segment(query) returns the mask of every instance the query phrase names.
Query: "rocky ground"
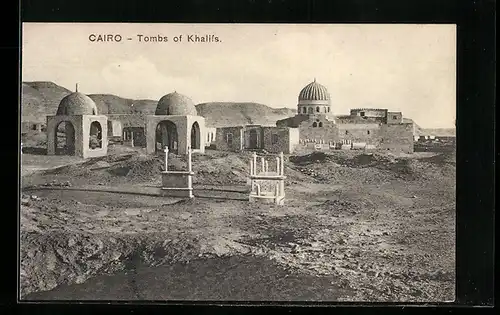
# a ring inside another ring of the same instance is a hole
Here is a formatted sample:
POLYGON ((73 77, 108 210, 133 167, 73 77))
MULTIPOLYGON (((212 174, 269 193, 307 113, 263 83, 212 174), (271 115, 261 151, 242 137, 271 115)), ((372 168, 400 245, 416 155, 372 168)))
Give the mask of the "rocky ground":
MULTIPOLYGON (((32 172, 23 176, 23 195, 21 209, 21 294, 26 299, 174 299, 392 301, 450 301, 454 299, 455 273, 455 152, 427 152, 398 157, 385 154, 368 154, 352 152, 316 153, 286 157, 286 206, 251 204, 241 199, 242 193, 229 193, 223 198, 199 198, 184 200, 126 193, 116 194, 105 189, 135 186, 138 193, 159 183, 162 158, 147 156, 143 152, 112 148, 110 156, 78 162, 59 168, 32 172), (104 191, 84 190, 89 185, 100 185, 104 191)), ((230 187, 244 191, 250 155, 208 151, 206 155, 194 155, 195 186, 230 187)), ((171 156, 169 164, 172 169, 185 168, 184 158, 171 156)), ((34 155, 23 161, 36 161, 34 155)))

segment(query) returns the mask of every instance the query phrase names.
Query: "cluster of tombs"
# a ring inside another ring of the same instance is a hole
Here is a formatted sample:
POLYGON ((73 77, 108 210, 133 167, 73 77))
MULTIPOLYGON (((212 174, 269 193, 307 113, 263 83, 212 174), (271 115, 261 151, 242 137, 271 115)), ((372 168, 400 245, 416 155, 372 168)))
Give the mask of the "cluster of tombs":
POLYGON ((371 149, 397 151, 408 153, 413 152, 414 140, 413 123, 404 120, 401 112, 391 112, 386 109, 363 108, 351 110, 349 115, 334 115, 331 110, 330 96, 326 88, 314 80, 300 91, 298 99, 297 112, 295 116, 277 121, 275 126, 250 125, 223 127, 217 128, 206 125, 205 118, 199 115, 194 104, 190 98, 176 92, 165 95, 158 102, 154 115, 134 114, 99 114, 95 103, 91 98, 77 91, 63 98, 59 105, 56 115, 47 117, 47 154, 61 154, 76 155, 86 158, 106 155, 109 143, 116 139, 125 145, 143 147, 150 154, 161 153, 166 148, 174 154, 203 153, 207 147, 225 151, 264 150, 270 153, 291 153, 302 148, 318 150, 353 149, 371 149))

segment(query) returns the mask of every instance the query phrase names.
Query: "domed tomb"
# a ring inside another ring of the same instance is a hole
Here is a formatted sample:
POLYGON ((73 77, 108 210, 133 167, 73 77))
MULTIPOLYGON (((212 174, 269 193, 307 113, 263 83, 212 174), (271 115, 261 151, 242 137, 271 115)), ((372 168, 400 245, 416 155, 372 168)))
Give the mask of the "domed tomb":
POLYGON ((199 116, 196 108, 192 100, 188 97, 175 91, 164 96, 158 101, 154 116, 148 114, 146 124, 146 150, 149 154, 156 153, 163 154, 166 147, 170 152, 176 154, 187 154, 190 149, 193 152, 204 153, 205 117, 199 116))
POLYGON ((75 92, 68 95, 62 99, 59 105, 56 115, 70 116, 85 115, 97 115, 97 107, 95 103, 91 98, 86 95, 79 92, 75 92))
POLYGON ((47 155, 72 155, 84 158, 98 157, 107 155, 108 143, 108 125, 107 116, 103 115, 98 115, 97 107, 94 101, 86 95, 78 92, 78 84, 76 91, 66 96, 60 102, 56 114, 52 116, 47 116, 47 155))
POLYGON ((298 98, 298 114, 313 114, 330 113, 330 95, 326 87, 320 84, 314 78, 314 81, 305 86, 300 92, 298 98))
POLYGON ((192 100, 188 97, 177 92, 173 92, 164 96, 159 100, 155 111, 155 115, 172 115, 185 116, 189 115, 194 116, 198 116, 196 108, 192 100))

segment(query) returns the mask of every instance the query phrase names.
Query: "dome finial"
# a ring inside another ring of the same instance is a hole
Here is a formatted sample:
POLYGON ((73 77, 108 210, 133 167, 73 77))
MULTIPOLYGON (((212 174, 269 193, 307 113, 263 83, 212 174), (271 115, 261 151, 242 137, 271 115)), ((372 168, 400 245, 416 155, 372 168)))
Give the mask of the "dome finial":
POLYGON ((75 92, 78 92, 78 83, 76 83, 76 87, 75 92))
POLYGON ((316 82, 316 77, 314 77, 314 82, 316 82))

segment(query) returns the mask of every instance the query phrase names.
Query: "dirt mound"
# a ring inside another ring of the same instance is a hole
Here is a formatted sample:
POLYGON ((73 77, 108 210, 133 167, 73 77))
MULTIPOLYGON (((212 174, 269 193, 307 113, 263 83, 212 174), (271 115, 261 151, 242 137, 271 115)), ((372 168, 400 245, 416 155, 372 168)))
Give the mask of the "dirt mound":
POLYGON ((318 163, 324 162, 328 160, 330 160, 330 156, 323 152, 312 152, 312 153, 304 155, 296 156, 290 156, 289 161, 297 165, 308 165, 314 163, 318 163))
POLYGON ((193 183, 211 185, 224 185, 233 184, 240 185, 246 183, 249 170, 248 161, 244 156, 238 155, 227 155, 227 156, 215 158, 197 163, 193 164, 193 171, 195 171, 196 175, 193 180, 193 183))
POLYGON ((141 263, 152 267, 174 262, 184 262, 196 258, 200 251, 196 241, 184 237, 180 238, 170 238, 163 234, 149 233, 145 235, 122 235, 118 238, 111 234, 105 237, 101 235, 60 233, 42 234, 34 232, 23 232, 21 236, 21 280, 22 296, 32 292, 50 290, 61 284, 74 283, 82 283, 96 275, 109 274, 121 270, 133 270, 141 263), (37 267, 42 265, 47 267, 43 268, 37 267))
POLYGON ((456 153, 457 152, 454 151, 450 152, 446 152, 434 155, 430 157, 426 157, 422 158, 419 159, 420 162, 430 163, 442 166, 445 164, 456 164, 456 153))
POLYGON ((410 158, 398 158, 387 154, 371 153, 335 152, 331 153, 318 152, 314 152, 309 154, 298 156, 291 156, 289 160, 295 165, 293 168, 308 176, 313 177, 316 182, 334 182, 348 175, 351 179, 359 179, 364 183, 374 183, 392 178, 400 178, 406 180, 415 180, 419 178, 422 168, 418 168, 418 163, 410 158))

